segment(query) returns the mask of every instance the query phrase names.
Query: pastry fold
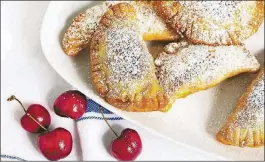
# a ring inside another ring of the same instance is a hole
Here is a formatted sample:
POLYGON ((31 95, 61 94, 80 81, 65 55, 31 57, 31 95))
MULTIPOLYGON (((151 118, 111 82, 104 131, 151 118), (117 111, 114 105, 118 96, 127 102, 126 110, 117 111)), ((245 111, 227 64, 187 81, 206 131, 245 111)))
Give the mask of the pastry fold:
POLYGON ((79 14, 74 18, 71 24, 66 31, 63 37, 62 42, 62 46, 64 51, 67 55, 74 56, 78 55, 79 52, 90 45, 90 42, 93 35, 98 26, 100 20, 103 15, 108 9, 110 7, 116 4, 121 3, 128 3, 134 6, 136 10, 136 14, 137 22, 140 28, 140 32, 142 36, 145 41, 165 41, 174 40, 178 39, 178 35, 173 28, 169 27, 165 23, 160 17, 156 15, 156 13, 153 8, 153 1, 124 1, 126 2, 118 1, 107 1, 95 6, 87 9, 86 11, 79 14))
POLYGON ((166 23, 172 26, 175 30, 194 44, 219 45, 238 45, 245 40, 254 34, 262 23, 264 19, 264 1, 154 1, 154 7, 158 15, 164 19, 166 23))
POLYGON ((107 102, 125 111, 143 112, 150 111, 164 111, 168 106, 168 100, 161 88, 155 74, 155 70, 154 61, 151 54, 149 53, 146 45, 142 38, 138 24, 136 12, 134 7, 128 3, 120 3, 110 7, 102 17, 100 21, 97 29, 92 39, 90 48, 91 66, 91 71, 92 79, 96 89, 101 96, 105 98, 107 102))
POLYGON ((159 80, 160 84, 165 91, 168 97, 174 103, 175 99, 186 97, 186 96, 199 91, 208 89, 229 78, 241 73, 246 72, 255 72, 259 69, 260 65, 256 59, 254 55, 250 54, 248 50, 246 50, 244 46, 222 46, 192 45, 187 42, 183 41, 178 43, 171 43, 164 48, 164 50, 155 61, 155 65, 157 66, 157 76, 159 80))
POLYGON ((242 147, 248 146, 249 147, 257 147, 264 146, 264 68, 260 70, 257 76, 248 87, 245 93, 240 97, 234 110, 228 119, 225 125, 220 129, 216 135, 217 140, 224 144, 242 147))

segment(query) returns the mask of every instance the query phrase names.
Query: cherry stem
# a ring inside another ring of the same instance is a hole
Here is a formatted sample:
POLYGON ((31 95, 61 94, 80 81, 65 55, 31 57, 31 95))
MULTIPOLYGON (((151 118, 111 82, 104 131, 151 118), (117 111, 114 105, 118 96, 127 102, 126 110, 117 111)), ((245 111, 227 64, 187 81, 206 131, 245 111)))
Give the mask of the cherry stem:
POLYGON ((43 130, 44 128, 44 130, 49 132, 50 131, 43 126, 42 125, 42 124, 37 121, 31 114, 27 113, 27 112, 24 106, 21 101, 17 99, 14 95, 11 95, 7 100, 7 101, 11 101, 16 100, 22 107, 26 115, 39 125, 43 130))
POLYGON ((44 129, 44 130, 49 132, 49 130, 45 128, 45 127, 41 125, 42 124, 38 122, 31 114, 27 113, 25 114, 29 117, 35 122, 43 129, 44 129))
POLYGON ((115 132, 106 119, 103 112, 102 107, 103 106, 99 106, 99 108, 104 120, 108 126, 112 131, 115 135, 117 137, 119 137, 117 133, 115 132))
POLYGON ((21 102, 22 101, 20 101, 13 95, 11 95, 7 100, 7 101, 11 101, 16 100, 22 107, 25 113, 26 113, 26 110, 24 106, 21 102))

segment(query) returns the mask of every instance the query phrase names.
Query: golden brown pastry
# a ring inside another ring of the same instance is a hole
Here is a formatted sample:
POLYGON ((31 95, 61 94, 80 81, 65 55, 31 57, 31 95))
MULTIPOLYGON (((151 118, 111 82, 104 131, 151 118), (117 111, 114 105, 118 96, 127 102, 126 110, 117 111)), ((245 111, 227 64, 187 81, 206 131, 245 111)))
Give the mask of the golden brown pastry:
POLYGON ((264 68, 263 68, 249 86, 246 91, 239 99, 235 108, 235 109, 229 117, 224 127, 218 132, 216 136, 217 140, 227 145, 231 145, 243 147, 247 146, 250 147, 257 147, 264 146, 264 68))
MULTIPOLYGON (((96 6, 89 8, 85 12, 81 13, 74 18, 72 23, 66 31, 62 40, 62 46, 64 51, 67 55, 74 56, 78 54, 81 50, 89 46, 89 44, 94 33, 102 16, 107 10, 110 6, 123 2, 121 1, 107 1, 96 6)), ((125 1, 135 7, 136 11, 137 18, 141 34, 144 40, 148 41, 157 40, 165 41, 170 40, 177 40, 178 36, 173 28, 167 26, 164 22, 160 17, 156 15, 156 13, 153 9, 153 2, 147 1, 137 1, 139 2, 131 1, 125 1)))
POLYGON ((113 6, 104 14, 92 39, 90 49, 92 79, 96 89, 101 96, 105 98, 107 102, 123 110, 128 111, 144 112, 149 111, 164 111, 169 105, 167 99, 159 85, 158 81, 155 74, 155 68, 152 56, 149 52, 144 41, 143 41, 137 21, 136 11, 134 7, 127 3, 120 3, 113 6))
POLYGON ((171 43, 165 47, 164 52, 155 60, 155 64, 157 67, 157 74, 160 84, 165 91, 167 95, 171 102, 175 102, 175 99, 182 98, 193 93, 210 88, 216 85, 222 81, 226 79, 241 73, 246 72, 255 72, 259 69, 260 65, 256 58, 246 50, 244 46, 219 46, 197 45, 188 44, 188 43, 184 41, 177 43, 171 43))
POLYGON ((92 7, 86 10, 86 11, 79 14, 73 19, 71 24, 67 29, 63 37, 62 42, 62 47, 65 53, 70 56, 77 56, 80 51, 89 46, 90 41, 102 15, 103 15, 108 8, 108 7, 104 2, 103 4, 92 7))
POLYGON ((178 32, 194 44, 221 45, 237 45, 244 41, 256 32, 262 23, 264 19, 264 1, 155 1, 154 6, 155 9, 160 16, 178 32))

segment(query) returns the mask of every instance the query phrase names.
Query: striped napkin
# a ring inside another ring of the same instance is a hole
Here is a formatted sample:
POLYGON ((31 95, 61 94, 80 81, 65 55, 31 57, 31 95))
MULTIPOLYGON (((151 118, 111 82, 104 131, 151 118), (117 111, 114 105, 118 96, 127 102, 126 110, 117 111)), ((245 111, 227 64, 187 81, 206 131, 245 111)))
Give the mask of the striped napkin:
MULTIPOLYGON (((77 125, 80 141, 82 152, 82 156, 84 161, 91 160, 115 160, 114 158, 110 156, 109 151, 111 141, 115 139, 115 135, 108 126, 105 122, 103 117, 101 113, 100 112, 100 108, 98 104, 89 98, 87 101, 88 106, 86 112, 82 117, 77 120, 77 125)), ((103 112, 105 118, 108 122, 118 134, 123 130, 121 129, 127 128, 128 126, 128 122, 124 120, 120 117, 116 115, 104 108, 102 108, 102 112, 103 112)))

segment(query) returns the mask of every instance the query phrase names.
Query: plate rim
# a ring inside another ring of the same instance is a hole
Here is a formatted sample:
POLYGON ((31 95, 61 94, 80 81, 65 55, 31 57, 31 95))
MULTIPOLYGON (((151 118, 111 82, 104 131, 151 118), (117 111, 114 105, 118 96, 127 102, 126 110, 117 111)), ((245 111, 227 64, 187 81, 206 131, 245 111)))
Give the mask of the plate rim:
MULTIPOLYGON (((45 57, 48 63, 56 73, 74 88, 81 91, 83 93, 89 98, 93 100, 97 103, 101 105, 115 114, 144 129, 155 135, 162 137, 162 138, 184 147, 194 150, 198 152, 206 155, 215 157, 219 159, 226 160, 233 160, 233 159, 222 156, 214 152, 209 152, 205 150, 198 148, 200 147, 190 145, 176 140, 161 133, 157 130, 144 125, 140 122, 126 115, 122 114, 120 110, 109 104, 105 101, 104 100, 100 100, 101 98, 95 96, 100 96, 97 94, 92 94, 86 93, 77 85, 73 84, 71 80, 67 79, 63 73, 62 75, 56 66, 51 60, 48 56, 47 48, 46 47, 48 46, 45 40, 44 40, 46 36, 45 35, 46 31, 45 27, 48 21, 49 15, 52 10, 51 9, 54 5, 54 4, 59 2, 50 1, 45 11, 44 15, 42 19, 40 31, 40 42, 44 57, 45 57)), ((89 1, 89 3, 98 2, 96 1, 89 1)))

